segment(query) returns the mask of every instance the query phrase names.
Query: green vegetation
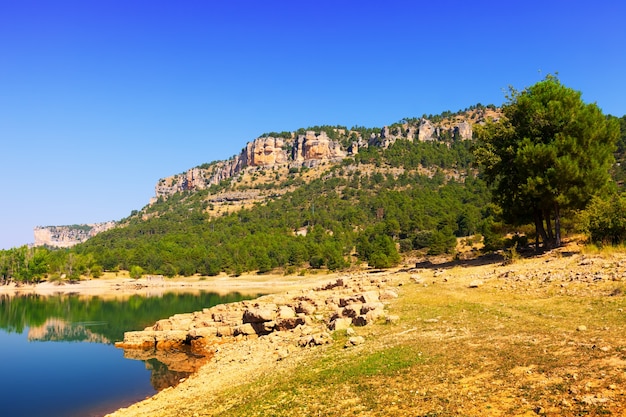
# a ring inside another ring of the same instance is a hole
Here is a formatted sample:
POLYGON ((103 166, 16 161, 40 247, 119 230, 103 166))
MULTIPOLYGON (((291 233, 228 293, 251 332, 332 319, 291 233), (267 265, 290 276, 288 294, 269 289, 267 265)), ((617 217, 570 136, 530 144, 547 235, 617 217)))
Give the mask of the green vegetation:
POLYGON ((613 162, 612 154, 618 137, 619 127, 615 120, 608 120, 596 105, 582 102, 580 93, 562 85, 556 77, 550 76, 521 92, 511 89, 509 101, 503 108, 504 117, 496 123, 489 123, 482 129, 476 129, 482 145, 477 149, 478 161, 484 169, 486 182, 494 185, 494 199, 502 209, 504 219, 511 224, 522 224, 535 223, 537 242, 541 239, 546 247, 561 246, 561 216, 563 211, 584 208, 593 196, 607 192, 610 180, 609 169, 613 162))
MULTIPOLYGON (((230 178, 205 190, 183 191, 157 201, 121 221, 122 226, 105 232, 72 249, 18 248, 0 252, 0 282, 31 282, 101 276, 104 271, 132 270, 134 278, 144 274, 179 275, 216 275, 223 272, 234 275, 252 271, 263 273, 279 268, 285 271, 312 269, 341 270, 365 263, 377 269, 398 265, 404 255, 416 251, 421 255, 455 254, 458 237, 476 243, 482 241, 486 251, 515 246, 517 251, 527 245, 532 226, 546 246, 559 244, 562 221, 568 230, 586 230, 595 242, 618 243, 624 239, 620 226, 625 223, 623 211, 612 209, 611 202, 623 200, 617 194, 595 200, 589 210, 576 217, 571 214, 585 207, 593 196, 609 189, 609 168, 619 188, 621 175, 626 178, 619 163, 609 167, 615 141, 617 162, 626 160, 626 118, 604 117, 596 106, 582 103, 579 93, 563 86, 552 76, 521 92, 513 91, 499 122, 474 126, 480 141, 461 141, 451 135, 429 142, 398 140, 386 149, 362 146, 356 154, 337 163, 314 168, 292 167, 286 171, 272 170, 254 172, 247 182, 242 177, 230 178), (249 207, 216 204, 210 197, 222 191, 242 191, 248 189, 280 191, 249 207), (522 233, 513 239, 502 239, 509 232, 522 233)), ((302 135, 306 131, 323 132, 346 148, 354 141, 381 132, 376 128, 333 126, 316 126, 294 132, 302 135)), ((390 126, 391 134, 404 134, 407 126, 416 127, 422 119, 404 119, 390 126)), ((449 120, 463 113, 445 112, 430 120, 449 120)), ((496 107, 478 105, 468 108, 474 115, 496 107)), ((288 137, 292 134, 271 132, 264 136, 288 137)), ((210 170, 215 163, 200 166, 210 170)))

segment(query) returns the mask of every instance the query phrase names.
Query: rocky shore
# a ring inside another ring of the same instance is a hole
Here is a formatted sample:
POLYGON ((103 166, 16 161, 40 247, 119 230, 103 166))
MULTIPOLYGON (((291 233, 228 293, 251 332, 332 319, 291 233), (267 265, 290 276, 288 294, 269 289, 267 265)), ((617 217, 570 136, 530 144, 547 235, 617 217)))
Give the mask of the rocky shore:
MULTIPOLYGON (((196 354, 205 356, 210 359, 197 373, 174 388, 166 389, 149 399, 111 414, 109 416, 158 416, 181 415, 186 401, 193 401, 193 397, 208 395, 213 390, 247 380, 244 375, 269 369, 278 362, 303 356, 303 351, 333 342, 332 332, 342 330, 353 334, 352 327, 366 326, 377 320, 395 321, 397 317, 387 315, 384 303, 397 297, 391 273, 361 273, 347 276, 342 276, 311 289, 303 289, 264 296, 254 300, 222 305, 187 314, 179 314, 160 320, 152 326, 141 331, 127 332, 123 341, 115 344, 129 354, 136 352, 163 352, 180 349, 189 349, 196 354)), ((346 347, 363 343, 363 337, 353 336, 346 343, 346 347)))

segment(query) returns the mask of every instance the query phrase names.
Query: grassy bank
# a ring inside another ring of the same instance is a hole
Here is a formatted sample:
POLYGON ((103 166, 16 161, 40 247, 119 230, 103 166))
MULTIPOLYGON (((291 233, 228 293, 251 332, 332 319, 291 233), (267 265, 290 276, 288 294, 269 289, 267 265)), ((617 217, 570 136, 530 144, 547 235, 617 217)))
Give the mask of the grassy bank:
POLYGON ((348 337, 345 331, 335 332, 333 345, 302 351, 297 359, 271 363, 233 384, 225 385, 207 395, 189 390, 184 398, 173 396, 163 415, 278 416, 422 416, 623 415, 626 409, 626 284, 626 257, 621 253, 583 255, 579 253, 563 252, 549 254, 504 265, 499 261, 477 265, 452 264, 393 274, 399 296, 388 305, 389 314, 399 316, 395 323, 382 322, 354 330, 366 343, 344 349, 348 337))

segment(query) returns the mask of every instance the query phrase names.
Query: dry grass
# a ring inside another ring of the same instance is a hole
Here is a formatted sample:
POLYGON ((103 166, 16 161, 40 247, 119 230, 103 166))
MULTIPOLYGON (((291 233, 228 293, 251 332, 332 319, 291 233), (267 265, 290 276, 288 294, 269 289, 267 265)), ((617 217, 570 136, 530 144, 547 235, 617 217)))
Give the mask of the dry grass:
POLYGON ((367 340, 363 345, 344 349, 346 334, 337 331, 333 345, 307 350, 297 360, 278 362, 254 374, 236 386, 225 387, 209 397, 200 397, 176 406, 170 415, 213 416, 533 416, 626 415, 626 309, 624 280, 626 257, 623 253, 584 255, 565 251, 530 259, 520 259, 513 264, 491 263, 476 266, 450 265, 444 269, 435 267, 418 271, 420 283, 415 283, 408 271, 395 274, 400 296, 389 305, 389 313, 401 317, 397 324, 380 323, 355 330, 367 340), (482 280, 479 288, 469 288, 469 282, 482 280))

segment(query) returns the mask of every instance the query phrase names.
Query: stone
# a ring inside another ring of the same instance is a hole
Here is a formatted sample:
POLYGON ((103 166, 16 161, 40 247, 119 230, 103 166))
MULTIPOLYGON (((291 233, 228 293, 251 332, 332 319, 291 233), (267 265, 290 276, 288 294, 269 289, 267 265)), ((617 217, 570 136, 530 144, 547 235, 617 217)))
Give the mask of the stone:
POLYGON ((312 315, 315 313, 316 309, 314 305, 309 302, 305 301, 300 301, 296 307, 295 311, 298 313, 303 313, 307 315, 312 315))
POLYGON ((483 285, 485 283, 481 280, 475 280, 471 282, 470 281, 469 288, 477 288, 483 285))
POLYGON ((349 338, 345 345, 345 349, 346 348, 363 344, 365 341, 365 339, 361 336, 355 336, 349 338))
POLYGON ((207 338, 216 337, 217 335, 217 328, 215 327, 203 327, 199 328, 196 328, 189 331, 188 335, 192 338, 207 338))
POLYGON ((296 315, 296 311, 292 308, 288 306, 283 305, 278 308, 277 318, 280 319, 285 319, 294 318, 296 315))
POLYGON ((374 302, 372 303, 366 303, 361 305, 360 314, 366 314, 370 311, 375 310, 381 310, 385 307, 382 303, 378 302, 374 302))
POLYGON ((361 311, 363 304, 361 304, 353 303, 341 309, 341 315, 345 317, 347 317, 354 318, 361 314, 361 311))
POLYGON ((276 311, 269 308, 256 307, 245 310, 243 314, 243 323, 258 323, 270 321, 274 320, 276 317, 276 311))
POLYGON ((381 292, 379 298, 381 300, 389 300, 394 299, 398 297, 398 294, 394 291, 389 289, 381 292))
POLYGON ((370 323, 366 315, 360 315, 358 316, 352 320, 352 323, 356 326, 360 327, 365 326, 370 323))
POLYGON ((588 330, 586 329, 588 328, 584 325, 579 325, 576 330, 580 332, 588 330))
POLYGON ((233 334, 234 336, 243 335, 248 335, 257 334, 256 330, 251 323, 245 323, 238 326, 236 326, 233 330, 233 334))
POLYGON ((387 315, 385 320, 387 324, 398 324, 400 320, 400 317, 397 315, 387 315))
POLYGON ((345 330, 349 328, 352 323, 352 319, 348 317, 345 317, 341 318, 337 318, 331 321, 329 325, 329 329, 337 331, 338 330, 345 330))

